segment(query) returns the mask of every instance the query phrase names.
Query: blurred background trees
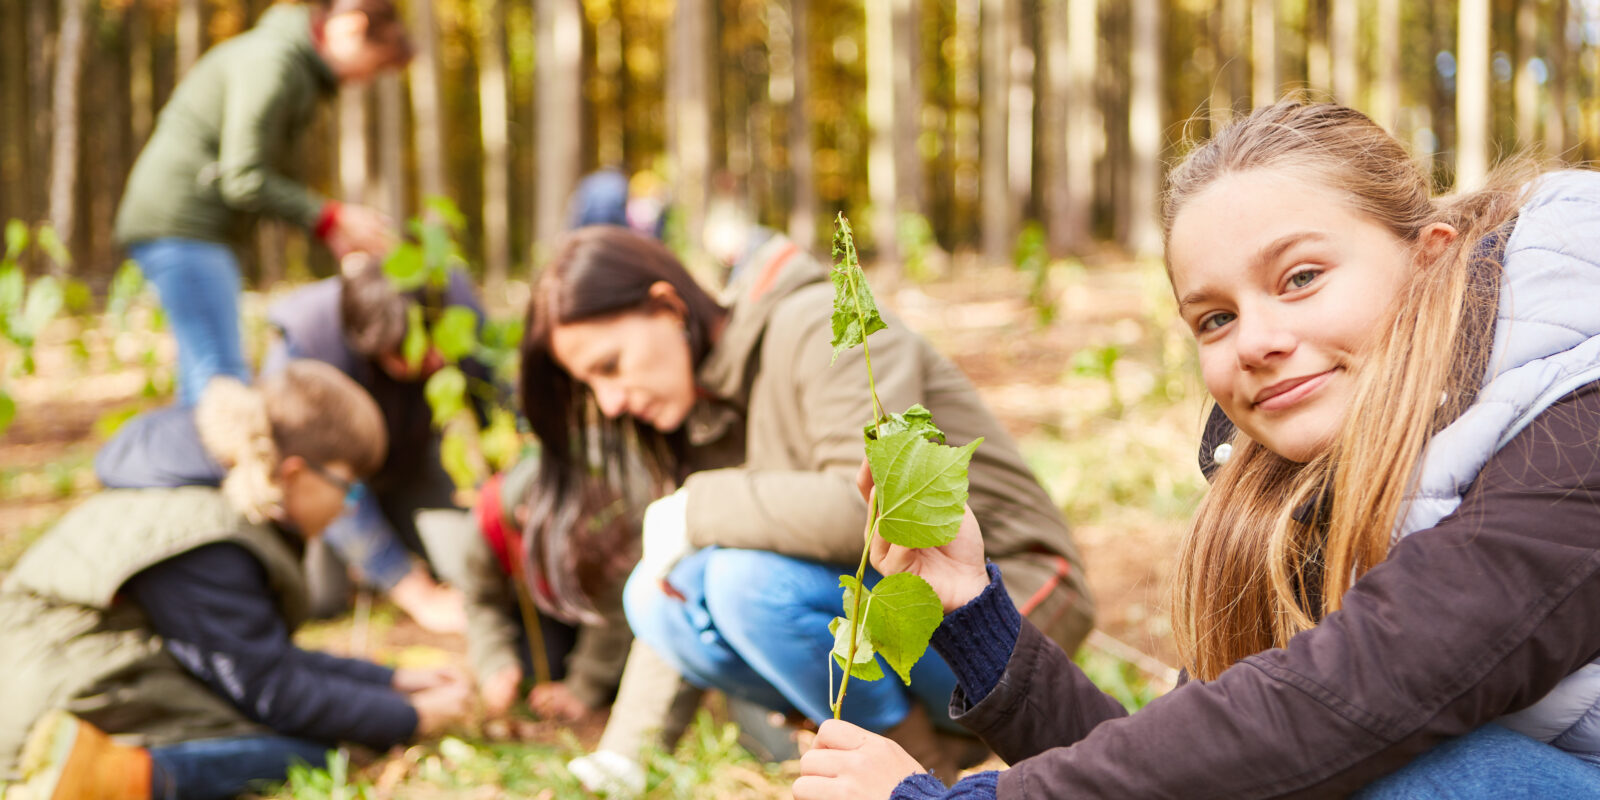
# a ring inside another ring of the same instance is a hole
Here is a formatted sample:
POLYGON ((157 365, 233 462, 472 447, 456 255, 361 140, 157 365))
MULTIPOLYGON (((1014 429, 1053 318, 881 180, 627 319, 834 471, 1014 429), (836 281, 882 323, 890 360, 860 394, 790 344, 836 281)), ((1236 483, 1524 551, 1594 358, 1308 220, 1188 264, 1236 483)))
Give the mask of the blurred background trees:
MULTIPOLYGON (((468 214, 465 248, 490 282, 526 276, 565 223, 567 196, 582 173, 604 166, 655 173, 669 190, 679 243, 693 242, 711 204, 728 201, 814 247, 837 210, 851 215, 866 253, 897 274, 909 237, 931 233, 941 249, 1008 263, 1024 226, 1037 221, 1054 256, 1114 247, 1135 255, 1159 251, 1157 200, 1165 163, 1234 114, 1298 88, 1359 107, 1390 128, 1432 167, 1439 189, 1474 185, 1496 159, 1522 148, 1579 163, 1600 156, 1600 1, 1592 0, 706 0, 402 0, 418 52, 407 72, 331 103, 299 151, 297 169, 328 195, 369 202, 403 220, 429 195, 446 195, 468 214)), ((103 287, 121 260, 111 241, 112 218, 128 171, 175 82, 204 49, 253 25, 270 0, 2 0, 0 18, 0 219, 51 220, 69 244, 77 276, 103 287)), ((297 230, 262 225, 248 270, 257 282, 328 270, 297 230)))

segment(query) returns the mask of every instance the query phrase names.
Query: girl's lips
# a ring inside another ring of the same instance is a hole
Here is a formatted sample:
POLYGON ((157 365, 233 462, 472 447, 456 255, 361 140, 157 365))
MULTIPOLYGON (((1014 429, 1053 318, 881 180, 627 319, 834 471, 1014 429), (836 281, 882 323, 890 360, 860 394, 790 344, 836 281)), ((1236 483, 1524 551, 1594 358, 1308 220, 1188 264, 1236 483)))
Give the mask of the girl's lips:
POLYGON ((1255 407, 1260 410, 1269 411, 1281 410, 1298 404, 1322 387, 1337 369, 1332 369, 1310 377, 1281 392, 1274 394, 1256 403, 1255 407))

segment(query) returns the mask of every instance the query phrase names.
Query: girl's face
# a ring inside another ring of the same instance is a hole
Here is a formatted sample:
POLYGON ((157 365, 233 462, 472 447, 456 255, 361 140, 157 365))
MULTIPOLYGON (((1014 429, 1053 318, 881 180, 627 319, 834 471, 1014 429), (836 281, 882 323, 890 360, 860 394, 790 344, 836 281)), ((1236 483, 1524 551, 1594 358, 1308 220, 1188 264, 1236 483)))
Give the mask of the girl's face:
POLYGON ((1293 172, 1258 170, 1226 175, 1190 200, 1174 219, 1168 249, 1170 273, 1181 316, 1196 337, 1204 382, 1213 398, 1240 430, 1278 455, 1297 462, 1309 461, 1333 441, 1353 400, 1355 370, 1360 367, 1371 338, 1384 330, 1392 302, 1412 267, 1412 248, 1386 228, 1353 210, 1347 195, 1293 172))
POLYGON ((359 11, 348 11, 329 17, 325 24, 320 52, 342 85, 363 86, 382 74, 399 67, 390 48, 368 38, 368 17, 359 11))
POLYGON ((679 429, 695 403, 694 369, 683 316, 669 307, 657 307, 555 326, 551 333, 550 347, 557 364, 592 391, 602 412, 610 419, 627 414, 665 433, 679 429))

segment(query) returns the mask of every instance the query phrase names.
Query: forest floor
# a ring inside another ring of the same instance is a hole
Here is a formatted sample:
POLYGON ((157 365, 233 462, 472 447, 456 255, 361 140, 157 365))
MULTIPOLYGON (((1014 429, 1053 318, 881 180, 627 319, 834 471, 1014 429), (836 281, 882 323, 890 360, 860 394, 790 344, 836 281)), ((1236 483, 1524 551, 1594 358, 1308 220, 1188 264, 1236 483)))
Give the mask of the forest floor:
MULTIPOLYGON (((1140 705, 1171 687, 1176 659, 1166 615, 1165 582, 1177 541, 1205 486, 1195 463, 1203 395, 1189 337, 1178 321, 1160 264, 1113 261, 1088 267, 1059 261, 1043 281, 1008 268, 956 268, 952 274, 880 295, 880 301, 929 338, 971 377, 1074 526, 1098 609, 1098 628, 1078 658, 1095 679, 1129 705, 1140 705)), ((36 353, 37 372, 9 384, 19 408, 16 420, 0 439, 0 576, 63 511, 97 487, 91 467, 94 451, 127 415, 170 401, 172 345, 153 320, 149 303, 118 324, 101 317, 59 320, 48 330, 36 353)), ((598 739, 599 723, 572 729, 525 718, 494 741, 475 725, 449 737, 389 753, 342 755, 326 770, 299 770, 275 796, 305 798, 585 798, 563 764, 598 739)), ((650 756, 650 798, 787 798, 795 764, 761 765, 737 744, 737 731, 712 704, 674 752, 650 756)), ((463 639, 426 633, 385 604, 362 599, 348 618, 308 626, 298 634, 304 644, 408 666, 463 663, 463 639)), ((255 354, 265 345, 264 298, 251 293, 244 302, 248 341, 255 354)), ((490 298, 490 310, 511 313, 527 288, 513 286, 502 298, 490 298)))

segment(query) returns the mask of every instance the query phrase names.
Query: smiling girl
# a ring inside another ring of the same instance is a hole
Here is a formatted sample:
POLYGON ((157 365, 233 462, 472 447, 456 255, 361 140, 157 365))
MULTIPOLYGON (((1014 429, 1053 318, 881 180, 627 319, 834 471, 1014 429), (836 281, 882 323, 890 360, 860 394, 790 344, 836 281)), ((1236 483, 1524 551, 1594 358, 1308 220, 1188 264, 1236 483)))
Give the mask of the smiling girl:
POLYGON ((1600 605, 1600 175, 1558 172, 1530 181, 1508 175, 1481 192, 1432 200, 1427 180, 1396 141, 1353 109, 1290 101, 1259 110, 1192 153, 1170 176, 1165 206, 1168 270, 1181 313, 1197 341, 1204 381, 1219 410, 1201 457, 1214 482, 1181 549, 1174 592, 1174 629, 1189 681, 1131 716, 1014 613, 992 564, 983 591, 969 589, 985 571, 976 520, 942 554, 879 546, 874 562, 883 572, 916 571, 940 589, 948 613, 933 642, 959 677, 951 712, 1014 766, 965 778, 948 794, 891 744, 844 723, 825 723, 794 787, 795 798, 1188 797, 1574 797, 1600 794, 1600 629, 1593 620, 1600 605))

